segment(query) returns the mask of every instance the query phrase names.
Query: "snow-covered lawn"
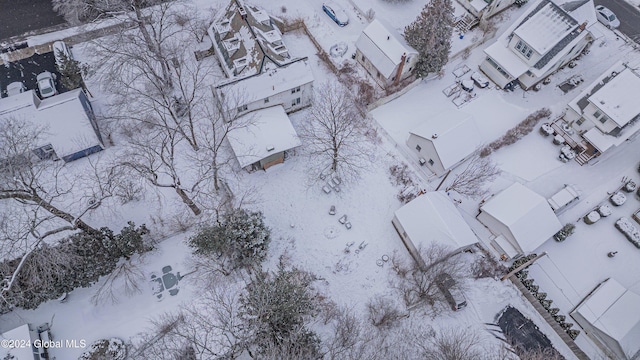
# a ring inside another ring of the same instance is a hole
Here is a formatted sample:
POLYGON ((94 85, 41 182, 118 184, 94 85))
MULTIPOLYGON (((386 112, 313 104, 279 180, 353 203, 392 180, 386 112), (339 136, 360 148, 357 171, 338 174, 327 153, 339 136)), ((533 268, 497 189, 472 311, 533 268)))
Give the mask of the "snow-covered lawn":
MULTIPOLYGON (((443 78, 424 81, 404 95, 372 111, 370 115, 388 134, 370 155, 370 166, 358 182, 343 185, 340 192, 323 193, 321 183, 309 178, 306 171, 308 159, 299 150, 285 162, 264 172, 241 173, 231 187, 238 193, 253 188, 247 207, 263 212, 273 237, 266 266, 273 269, 280 255, 288 256, 293 264, 322 277, 320 288, 334 301, 364 315, 366 302, 379 293, 399 297, 389 286, 389 277, 393 275, 389 263, 376 264, 385 255, 408 255, 391 223, 394 213, 401 205, 396 196, 401 189, 390 184, 388 168, 392 165, 406 162, 415 165, 416 159, 405 156, 408 132, 428 117, 458 107, 441 92, 456 81, 452 71, 465 64, 473 71, 463 76, 468 79, 484 57, 482 50, 489 42, 472 51, 468 59, 456 58, 446 67, 443 78), (345 214, 353 227, 349 230, 337 220, 345 214), (328 214, 332 205, 336 207, 336 215, 328 214)), ((197 298, 202 290, 187 278, 181 282, 179 294, 155 301, 148 284, 148 275, 167 265, 184 274, 192 270, 189 265, 190 251, 184 241, 190 234, 182 233, 161 241, 157 250, 137 259, 146 278, 140 280, 142 292, 129 297, 122 295, 115 304, 94 305, 90 302, 96 287, 73 290, 66 303, 51 301, 32 311, 17 310, 1 317, 0 333, 27 322, 37 325, 49 321, 55 339, 92 341, 113 337, 126 339, 147 328, 150 320, 165 312, 175 310, 197 298)), ((635 194, 628 194, 627 203, 611 209, 613 214, 590 226, 578 220, 575 233, 562 243, 549 240, 537 250, 549 253, 531 268, 530 275, 566 315, 599 281, 611 276, 633 291, 640 292, 640 252, 612 224, 621 217, 630 218, 640 205, 635 194), (619 251, 613 259, 606 256, 609 251, 619 251)), ((635 140, 605 155, 597 165, 581 167, 573 161, 565 164, 558 160, 559 148, 535 130, 520 141, 495 152, 492 157, 504 171, 503 176, 491 185, 491 192, 496 193, 517 179, 544 196, 550 196, 567 183, 576 184, 583 192, 583 199, 562 213, 560 218, 563 223, 575 221, 608 200, 607 192, 616 190, 623 174, 640 181, 635 170, 637 159, 624 154, 640 152, 640 142, 635 140)), ((559 116, 567 102, 615 61, 637 55, 611 32, 601 27, 602 35, 575 69, 564 69, 552 76, 552 82, 537 92, 506 92, 491 88, 475 90, 477 97, 459 109, 475 116, 483 142, 490 142, 540 108, 549 107, 553 112, 552 118, 559 116), (556 85, 576 74, 581 74, 585 81, 566 95, 556 85)), ((333 61, 351 60, 355 41, 367 23, 360 12, 372 9, 380 16, 392 21, 399 31, 413 19, 424 5, 424 0, 394 6, 380 0, 354 0, 355 6, 345 6, 351 19, 349 26, 340 28, 321 11, 322 0, 309 1, 285 0, 261 4, 274 15, 284 17, 303 17, 312 33, 326 51, 337 42, 346 42, 349 48, 343 57, 333 61)), ((511 304, 536 323, 565 357, 573 359, 574 355, 510 283, 484 279, 466 281, 469 307, 459 312, 446 312, 430 321, 435 328, 454 325, 478 330, 488 348, 498 346, 501 342, 484 330, 484 323, 494 323, 496 314, 511 304)), ((132 219, 139 224, 144 222, 158 234, 172 232, 171 219, 182 214, 184 206, 172 192, 148 189, 141 201, 121 206, 114 202, 92 213, 88 220, 93 224, 119 228, 132 219)), ((302 33, 289 33, 283 37, 293 56, 308 56, 317 83, 335 80, 317 56, 313 45, 302 33)), ((458 207, 480 239, 486 242, 491 234, 475 220, 479 200, 466 200, 458 207)), ((76 359, 85 349, 51 349, 51 354, 59 359, 76 359)), ((498 26, 502 29, 526 9, 510 9, 499 16, 505 21, 498 26)), ((454 41, 453 52, 478 39, 479 34, 473 33, 454 41)), ((591 355, 599 354, 592 343, 581 334, 576 342, 591 355)), ((295 128, 306 120, 304 109, 290 116, 295 128)), ((79 44, 73 52, 80 59, 90 59, 79 44)), ((96 105, 109 100, 98 92, 96 105)), ((430 185, 423 181, 420 186, 434 187, 441 179, 434 179, 430 185)), ((210 2, 198 0, 201 9, 211 7, 210 2)), ((414 313, 411 320, 419 319, 420 313, 414 313)), ((73 166, 83 166, 83 159, 73 166)), ((108 156, 112 148, 100 156, 108 156)), ((220 8, 227 2, 218 1, 220 8)))

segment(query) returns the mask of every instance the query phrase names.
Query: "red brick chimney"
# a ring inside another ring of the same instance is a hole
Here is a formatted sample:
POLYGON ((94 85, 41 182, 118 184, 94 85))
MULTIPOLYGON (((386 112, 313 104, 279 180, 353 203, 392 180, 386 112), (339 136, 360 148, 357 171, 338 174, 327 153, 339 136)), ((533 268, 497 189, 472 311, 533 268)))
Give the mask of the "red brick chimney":
POLYGON ((401 63, 399 64, 396 76, 394 80, 394 84, 396 84, 400 81, 402 73, 406 60, 406 53, 403 53, 402 57, 401 55, 401 63))

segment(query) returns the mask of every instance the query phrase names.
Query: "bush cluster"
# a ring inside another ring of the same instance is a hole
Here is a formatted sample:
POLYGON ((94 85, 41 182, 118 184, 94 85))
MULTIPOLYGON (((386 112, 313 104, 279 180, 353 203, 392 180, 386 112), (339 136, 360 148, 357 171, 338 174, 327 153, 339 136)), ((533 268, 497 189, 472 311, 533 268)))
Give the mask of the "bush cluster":
POLYGON ((511 145, 521 139, 532 131, 540 120, 551 116, 551 111, 547 108, 543 108, 531 114, 515 127, 510 129, 500 138, 490 143, 480 150, 480 157, 485 157, 489 155, 493 152, 507 145, 511 145))

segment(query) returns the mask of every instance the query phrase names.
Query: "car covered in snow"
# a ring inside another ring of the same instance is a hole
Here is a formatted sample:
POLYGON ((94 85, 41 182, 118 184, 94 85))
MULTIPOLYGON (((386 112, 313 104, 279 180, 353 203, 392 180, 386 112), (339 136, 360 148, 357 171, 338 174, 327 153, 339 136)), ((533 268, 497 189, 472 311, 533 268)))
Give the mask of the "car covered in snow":
POLYGON ((479 72, 474 72, 471 76, 471 78, 479 88, 485 88, 490 85, 489 79, 479 72))
POLYGON ((455 286, 456 284, 455 280, 447 273, 440 273, 436 278, 436 284, 437 286, 444 296, 447 302, 451 307, 453 311, 457 311, 467 306, 467 302, 465 297, 463 293, 459 288, 455 286))
POLYGON ((596 11, 597 19, 603 24, 609 28, 616 28, 620 26, 620 21, 613 12, 609 9, 601 5, 595 7, 596 11))
POLYGON ((349 22, 349 18, 345 11, 337 4, 333 2, 328 2, 323 4, 322 8, 325 13, 335 22, 340 26, 346 26, 349 22))
POLYGON ((44 71, 37 76, 37 81, 38 89, 42 98, 45 98, 53 96, 57 94, 57 91, 55 85, 54 78, 54 74, 48 71, 44 71))
POLYGON ((7 96, 11 96, 19 94, 27 90, 25 86, 22 82, 18 81, 19 82, 13 82, 8 85, 7 86, 6 90, 7 94, 7 96))

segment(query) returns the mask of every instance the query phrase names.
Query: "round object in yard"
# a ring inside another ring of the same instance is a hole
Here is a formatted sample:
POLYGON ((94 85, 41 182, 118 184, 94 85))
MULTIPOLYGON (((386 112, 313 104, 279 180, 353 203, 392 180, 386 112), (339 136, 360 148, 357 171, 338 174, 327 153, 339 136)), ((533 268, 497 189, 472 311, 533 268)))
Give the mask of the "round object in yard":
POLYGON ((340 42, 338 43, 333 45, 330 49, 330 53, 332 57, 341 57, 346 53, 348 49, 348 45, 344 42, 340 42))
POLYGON ((387 262, 389 261, 389 256, 385 254, 386 255, 384 255, 381 257, 382 261, 387 262))
POLYGON ((324 236, 328 239, 332 239, 336 238, 339 234, 339 230, 337 227, 333 226, 328 226, 330 227, 325 228, 324 232, 324 236))
POLYGON ((382 267, 384 263, 382 260, 378 259, 377 261, 376 259, 376 265, 380 267, 382 267))

